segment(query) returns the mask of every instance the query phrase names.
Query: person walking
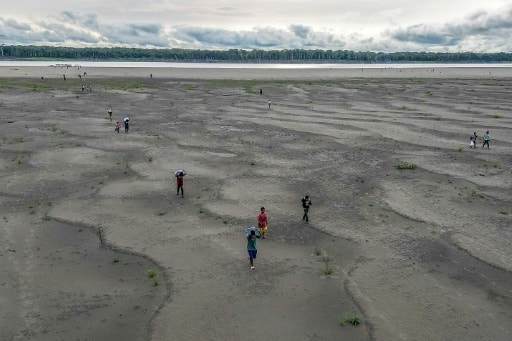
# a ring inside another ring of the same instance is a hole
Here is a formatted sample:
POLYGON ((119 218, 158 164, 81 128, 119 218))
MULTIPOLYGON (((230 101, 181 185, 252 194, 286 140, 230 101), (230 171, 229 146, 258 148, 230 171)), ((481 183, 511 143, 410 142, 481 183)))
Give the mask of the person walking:
POLYGON ((247 249, 249 257, 250 265, 251 269, 253 270, 255 269, 254 264, 254 260, 256 259, 257 255, 256 238, 260 238, 260 236, 256 234, 254 230, 251 230, 248 236, 247 237, 247 249))
POLYGON ((268 226, 267 215, 264 207, 261 207, 260 212, 260 213, 257 218, 258 222, 258 228, 259 234, 263 240, 264 238, 265 240, 265 235, 268 230, 268 226))
POLYGON ((486 131, 485 136, 484 134, 483 141, 484 141, 483 144, 482 148, 484 148, 486 144, 489 150, 490 147, 489 146, 490 136, 489 131, 486 131))
POLYGON ((184 183, 184 177, 186 174, 187 173, 183 170, 179 170, 175 172, 176 177, 177 189, 177 195, 179 195, 181 189, 181 196, 183 199, 184 195, 184 191, 183 187, 184 183))
POLYGON ((112 109, 109 109, 108 112, 109 118, 111 122, 112 120, 112 109))
POLYGON ((120 132, 120 128, 121 126, 119 121, 117 121, 115 126, 115 130, 118 134, 120 132))
POLYGON ((301 201, 302 202, 302 206, 304 210, 304 214, 303 215, 302 220, 308 222, 309 219, 308 214, 309 208, 312 204, 312 203, 308 195, 304 196, 301 201))
POLYGON ((272 103, 270 99, 268 101, 268 108, 271 109, 271 103, 272 103))
POLYGON ((476 149, 477 137, 476 132, 473 132, 475 133, 471 136, 470 137, 470 143, 469 147, 474 149, 475 147, 476 149))
POLYGON ((128 133, 129 129, 129 123, 130 119, 127 117, 125 117, 124 120, 125 133, 128 133))

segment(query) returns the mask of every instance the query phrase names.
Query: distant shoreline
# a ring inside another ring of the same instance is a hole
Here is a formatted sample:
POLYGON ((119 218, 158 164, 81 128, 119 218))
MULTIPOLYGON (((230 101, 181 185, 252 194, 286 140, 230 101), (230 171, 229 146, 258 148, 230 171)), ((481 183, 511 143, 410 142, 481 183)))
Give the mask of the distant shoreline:
POLYGON ((45 66, 3 66, 0 62, 0 78, 63 79, 65 74, 67 80, 79 79, 79 75, 87 74, 87 80, 113 78, 150 78, 185 80, 327 80, 354 78, 436 78, 489 79, 512 78, 512 66, 490 66, 482 67, 476 66, 446 67, 414 67, 394 66, 363 68, 365 67, 349 68, 313 67, 259 67, 230 67, 226 65, 217 64, 216 67, 203 67, 199 65, 181 64, 171 67, 152 67, 148 66, 126 67, 116 67, 77 65, 68 67, 64 66, 53 67, 45 66))

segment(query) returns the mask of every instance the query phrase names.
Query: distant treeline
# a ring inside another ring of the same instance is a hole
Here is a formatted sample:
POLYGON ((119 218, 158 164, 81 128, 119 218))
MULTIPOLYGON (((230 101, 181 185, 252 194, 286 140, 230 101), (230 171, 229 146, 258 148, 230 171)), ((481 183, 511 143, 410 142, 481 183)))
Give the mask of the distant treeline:
POLYGON ((120 47, 106 48, 85 48, 34 46, 0 46, 0 60, 21 59, 27 60, 42 59, 73 60, 109 60, 179 62, 211 62, 252 63, 256 62, 279 63, 493 63, 512 62, 512 53, 479 53, 471 52, 449 53, 427 52, 395 52, 391 53, 375 52, 358 52, 347 50, 312 50, 304 49, 262 50, 258 49, 248 50, 240 49, 218 50, 180 49, 176 48, 164 49, 129 48, 120 47))

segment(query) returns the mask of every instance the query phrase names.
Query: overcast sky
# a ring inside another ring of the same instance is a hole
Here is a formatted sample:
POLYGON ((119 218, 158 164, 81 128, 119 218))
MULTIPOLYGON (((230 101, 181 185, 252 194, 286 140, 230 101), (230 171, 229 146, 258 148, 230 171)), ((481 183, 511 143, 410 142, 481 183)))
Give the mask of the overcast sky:
POLYGON ((126 47, 216 49, 289 49, 300 48, 386 52, 403 51, 425 51, 448 52, 466 51, 483 52, 512 52, 512 0, 284 0, 206 0, 49 0, 2 0, 0 15, 0 44, 11 45, 42 45, 84 47, 93 46, 104 47, 121 46, 126 47))

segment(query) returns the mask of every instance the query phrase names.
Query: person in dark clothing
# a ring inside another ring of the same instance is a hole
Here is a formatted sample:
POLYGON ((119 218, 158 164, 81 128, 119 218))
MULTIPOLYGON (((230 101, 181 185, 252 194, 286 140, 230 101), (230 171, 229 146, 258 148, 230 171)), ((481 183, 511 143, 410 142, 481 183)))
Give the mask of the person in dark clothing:
POLYGON ((304 211, 304 216, 303 214, 302 220, 308 222, 309 220, 308 214, 309 208, 312 204, 312 203, 308 195, 306 195, 306 196, 301 199, 303 200, 301 200, 304 211))
POLYGON ((182 199, 184 196, 184 191, 183 187, 184 183, 184 177, 186 174, 184 170, 180 170, 175 173, 177 182, 177 195, 179 195, 181 189, 181 193, 182 199))

